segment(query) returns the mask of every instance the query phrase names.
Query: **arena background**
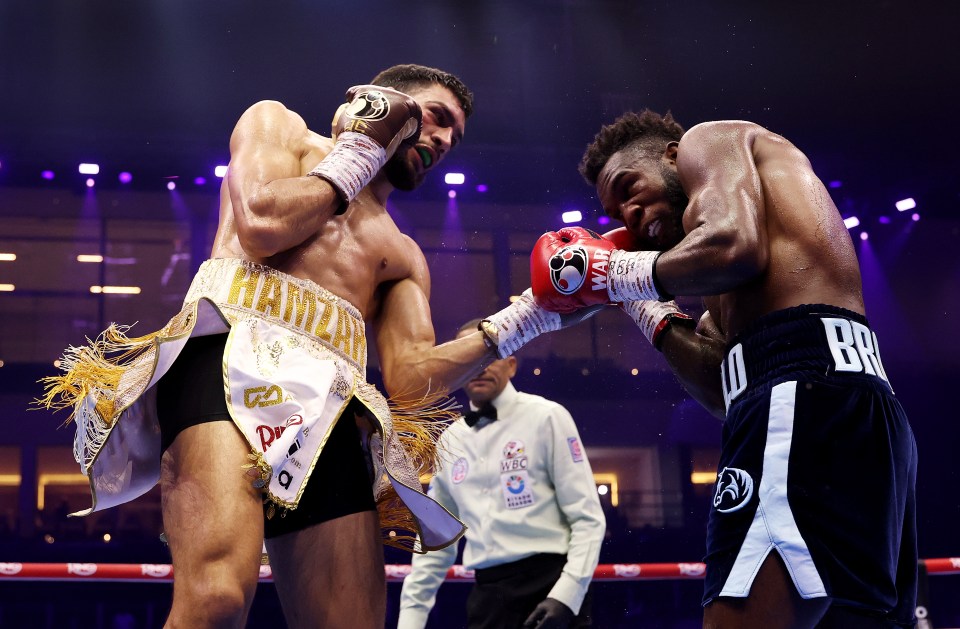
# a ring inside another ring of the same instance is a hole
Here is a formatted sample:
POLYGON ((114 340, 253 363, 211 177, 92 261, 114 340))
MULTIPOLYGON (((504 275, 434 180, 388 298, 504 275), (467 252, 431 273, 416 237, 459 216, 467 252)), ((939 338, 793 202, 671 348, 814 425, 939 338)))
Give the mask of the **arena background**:
MULTIPOLYGON (((860 220, 851 230, 861 260, 868 317, 878 332, 885 368, 911 419, 919 447, 920 557, 960 556, 960 477, 955 464, 960 434, 955 390, 960 350, 954 316, 960 312, 960 164, 956 115, 960 81, 956 2, 670 2, 583 0, 351 2, 4 0, 0 5, 0 255, 0 284, 0 562, 170 562, 160 540, 159 494, 83 520, 64 520, 63 513, 86 506, 87 493, 70 453, 73 430, 57 415, 27 409, 63 348, 96 334, 109 322, 139 322, 133 331, 152 331, 176 311, 194 270, 207 255, 215 228, 219 182, 213 169, 227 163, 229 131, 246 106, 264 98, 282 101, 323 134, 346 88, 397 62, 438 66, 459 75, 477 95, 464 142, 420 190, 393 195, 389 209, 403 230, 422 244, 433 274, 432 312, 439 340, 450 339, 461 322, 500 309, 529 284, 528 253, 540 232, 562 226, 561 213, 580 210, 584 227, 605 229, 594 193, 575 172, 581 153, 598 129, 629 108, 669 109, 686 126, 713 119, 749 119, 782 134, 807 153, 844 217, 860 220), (92 294, 90 286, 133 286, 140 294, 92 294), (464 184, 444 184, 442 172, 463 172, 464 184), (81 175, 79 163, 98 163, 99 175, 81 175), (897 211, 904 199, 916 206, 897 211)), ((590 455, 609 521, 601 563, 700 561, 721 426, 692 402, 627 318, 609 311, 577 329, 541 338, 522 351, 517 388, 557 399, 571 410, 590 455)), ((4 583, 0 590, 0 627, 160 627, 170 601, 170 585, 47 583, 4 583)), ((699 580, 596 584, 597 627, 699 627, 699 580)), ((936 627, 960 626, 959 577, 930 578, 930 619, 936 627)), ((461 627, 467 584, 442 587, 430 627, 461 627)), ((249 626, 282 626, 272 583, 260 586, 249 626)), ((400 585, 389 585, 388 624, 395 623, 400 585)), ((410 557, 388 550, 388 563, 407 563, 410 557)))

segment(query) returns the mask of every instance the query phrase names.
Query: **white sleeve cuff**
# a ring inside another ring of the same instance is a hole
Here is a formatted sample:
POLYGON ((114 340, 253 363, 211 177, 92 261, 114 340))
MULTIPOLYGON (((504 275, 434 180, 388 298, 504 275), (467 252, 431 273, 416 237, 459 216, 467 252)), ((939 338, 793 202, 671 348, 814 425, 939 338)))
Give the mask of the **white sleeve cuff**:
POLYGON ((548 597, 558 600, 570 608, 576 616, 579 612, 582 604, 591 581, 590 577, 581 581, 573 578, 565 572, 562 572, 558 580, 550 591, 548 597))
POLYGON ((424 629, 426 626, 430 610, 420 607, 407 607, 400 609, 398 620, 397 629, 424 629))

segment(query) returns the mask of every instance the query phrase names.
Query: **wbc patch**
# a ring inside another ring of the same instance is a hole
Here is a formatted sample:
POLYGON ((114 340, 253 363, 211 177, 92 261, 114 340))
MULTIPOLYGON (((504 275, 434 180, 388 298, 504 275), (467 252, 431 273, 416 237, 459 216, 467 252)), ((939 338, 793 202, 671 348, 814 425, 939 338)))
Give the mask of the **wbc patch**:
POLYGON ((500 462, 501 486, 505 507, 510 510, 532 506, 535 501, 529 474, 527 470, 528 464, 528 459, 524 442, 517 439, 509 441, 502 449, 503 457, 500 462))
POLYGON ((465 457, 461 457, 453 465, 451 473, 451 479, 454 484, 460 484, 466 477, 469 465, 465 457))
POLYGON ((583 452, 581 446, 577 437, 568 437, 567 440, 571 454, 573 462, 582 462, 584 458, 583 452))

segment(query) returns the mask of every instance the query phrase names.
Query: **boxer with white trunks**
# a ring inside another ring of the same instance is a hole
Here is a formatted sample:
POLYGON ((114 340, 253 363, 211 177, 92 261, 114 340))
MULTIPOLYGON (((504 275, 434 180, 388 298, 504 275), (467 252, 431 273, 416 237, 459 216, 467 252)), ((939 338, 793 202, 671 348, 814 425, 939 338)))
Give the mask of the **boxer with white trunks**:
POLYGON ((90 478, 94 511, 125 502, 161 483, 163 520, 176 574, 170 626, 243 626, 256 588, 264 536, 288 627, 382 627, 385 614, 385 578, 380 539, 420 552, 454 543, 462 534, 464 525, 420 491, 419 472, 432 466, 441 420, 455 416, 444 397, 498 357, 507 355, 541 332, 560 328, 563 318, 538 308, 529 294, 493 316, 499 327, 437 346, 429 309, 430 279, 425 257, 414 241, 400 231, 385 208, 393 189, 414 190, 460 141, 473 106, 472 94, 458 78, 441 70, 410 64, 390 67, 367 84, 351 88, 333 120, 331 138, 309 130, 302 117, 275 101, 257 102, 240 117, 230 138, 230 163, 221 188, 220 220, 210 259, 202 265, 178 314, 160 331, 132 339, 124 327, 112 326, 91 345, 67 349, 62 376, 48 380, 47 406, 72 408, 77 422, 75 457, 90 478), (387 399, 365 381, 368 323, 377 347, 387 399))

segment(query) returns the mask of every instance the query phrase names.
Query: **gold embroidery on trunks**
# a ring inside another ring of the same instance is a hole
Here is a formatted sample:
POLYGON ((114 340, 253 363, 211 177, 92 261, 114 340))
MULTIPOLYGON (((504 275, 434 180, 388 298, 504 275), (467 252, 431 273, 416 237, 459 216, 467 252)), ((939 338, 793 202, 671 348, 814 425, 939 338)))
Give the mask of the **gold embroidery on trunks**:
POLYGON ((234 277, 228 298, 228 303, 235 305, 239 305, 240 291, 244 292, 242 307, 246 308, 252 308, 253 301, 257 287, 261 274, 258 270, 251 269, 247 280, 247 270, 242 266, 237 269, 234 277))
POLYGON ((267 274, 264 278, 264 282, 260 291, 256 309, 264 314, 278 319, 280 315, 280 307, 282 296, 282 286, 280 278, 267 274))

